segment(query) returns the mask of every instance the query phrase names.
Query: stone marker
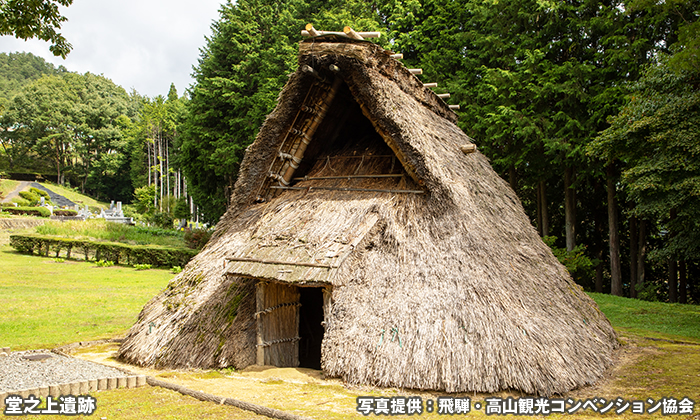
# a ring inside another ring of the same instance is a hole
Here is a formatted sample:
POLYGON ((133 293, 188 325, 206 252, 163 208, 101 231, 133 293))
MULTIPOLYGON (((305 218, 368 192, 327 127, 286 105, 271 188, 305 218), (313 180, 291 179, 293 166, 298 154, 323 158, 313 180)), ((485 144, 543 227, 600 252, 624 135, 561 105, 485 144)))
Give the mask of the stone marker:
POLYGON ((56 384, 51 384, 53 385, 49 385, 49 395, 53 397, 53 398, 57 398, 60 396, 61 392, 60 386, 56 384))
POLYGON ((70 392, 70 395, 76 396, 80 395, 80 382, 74 382, 69 385, 70 389, 69 394, 70 392))
POLYGON ((136 386, 138 387, 145 386, 147 382, 147 380, 146 375, 138 375, 136 378, 136 386))

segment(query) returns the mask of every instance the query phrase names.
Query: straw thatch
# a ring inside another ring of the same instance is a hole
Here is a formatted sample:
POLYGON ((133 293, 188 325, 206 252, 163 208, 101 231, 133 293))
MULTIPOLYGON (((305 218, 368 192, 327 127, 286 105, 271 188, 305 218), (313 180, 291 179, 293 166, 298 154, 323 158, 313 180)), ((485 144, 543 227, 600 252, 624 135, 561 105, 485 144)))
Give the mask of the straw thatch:
MULTIPOLYGON (((231 204, 205 249, 169 284, 168 288, 146 305, 120 350, 120 358, 139 365, 243 368, 260 360, 260 349, 274 347, 294 358, 298 342, 264 343, 260 338, 260 306, 269 307, 256 284, 325 286, 325 332, 322 345, 322 368, 327 375, 341 377, 349 383, 437 390, 492 392, 505 389, 548 395, 595 382, 611 364, 617 336, 606 318, 541 241, 516 196, 480 153, 465 154, 459 149, 471 140, 455 125, 456 117, 446 104, 384 50, 370 43, 326 37, 300 43, 299 69, 290 79, 244 160, 231 204), (314 99, 315 89, 325 85, 301 69, 304 64, 315 68, 328 86, 338 76, 341 83, 303 158, 292 185, 302 189, 279 190, 269 176, 304 103, 314 99), (340 69, 337 75, 327 70, 332 63, 340 69), (356 177, 381 174, 387 177, 356 177)), ((296 308, 290 304, 275 308, 293 319, 296 308)), ((291 299, 298 288, 288 287, 291 299)))

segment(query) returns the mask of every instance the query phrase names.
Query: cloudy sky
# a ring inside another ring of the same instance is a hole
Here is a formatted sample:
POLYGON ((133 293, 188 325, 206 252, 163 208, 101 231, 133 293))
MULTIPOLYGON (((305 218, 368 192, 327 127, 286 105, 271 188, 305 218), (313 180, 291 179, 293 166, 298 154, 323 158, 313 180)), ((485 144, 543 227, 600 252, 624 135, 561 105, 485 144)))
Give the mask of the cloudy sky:
POLYGON ((36 40, 23 41, 7 36, 0 37, 0 52, 26 51, 42 57, 57 66, 62 64, 70 71, 82 73, 89 72, 103 75, 127 90, 136 89, 140 94, 152 97, 159 94, 166 95, 171 82, 175 83, 180 96, 193 81, 190 76, 199 56, 199 49, 205 45, 205 37, 211 34, 210 24, 219 18, 218 11, 223 0, 74 0, 73 5, 60 10, 69 20, 62 25, 61 32, 74 48, 65 60, 53 56, 49 51, 49 43, 36 40))

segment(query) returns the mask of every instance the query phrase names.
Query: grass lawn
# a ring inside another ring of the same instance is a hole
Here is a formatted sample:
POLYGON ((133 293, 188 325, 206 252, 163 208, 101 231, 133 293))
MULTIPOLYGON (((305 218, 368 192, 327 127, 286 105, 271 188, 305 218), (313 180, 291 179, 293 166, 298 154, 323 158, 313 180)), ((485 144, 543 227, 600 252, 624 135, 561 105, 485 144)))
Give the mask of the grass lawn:
POLYGON ((2 179, 4 180, 0 180, 0 198, 3 198, 7 196, 10 192, 14 191, 19 184, 19 181, 11 180, 6 180, 2 179))
POLYGON ((82 206, 87 205, 91 207, 100 207, 109 208, 109 203, 101 202, 80 193, 72 189, 66 188, 57 184, 49 182, 41 182, 40 184, 45 187, 54 192, 65 197, 73 202, 82 206))
MULTIPOLYGON (((144 303, 166 285, 172 274, 164 270, 139 271, 126 267, 97 268, 91 263, 73 261, 58 263, 49 258, 17 254, 7 246, 0 246, 0 304, 4 311, 0 321, 0 346, 10 346, 14 349, 55 347, 65 343, 122 336, 134 322, 144 303)), ((616 356, 617 363, 599 383, 554 397, 584 401, 598 397, 612 402, 618 397, 626 401, 686 397, 695 401, 694 415, 672 416, 685 420, 695 420, 700 411, 700 314, 697 306, 645 302, 599 294, 591 294, 618 332, 622 345, 616 356)), ((294 368, 260 371, 157 371, 122 365, 135 372, 158 376, 164 380, 208 393, 235 398, 305 416, 327 419, 366 418, 356 411, 358 396, 416 396, 434 401, 445 393, 365 387, 345 387, 339 380, 330 381, 294 368)), ((201 402, 164 389, 147 386, 138 389, 95 392, 98 409, 91 418, 151 420, 203 418, 250 419, 261 418, 231 407, 201 402)), ((639 415, 628 410, 622 415, 609 414, 604 415, 589 410, 570 415, 555 414, 538 419, 583 419, 618 418, 628 419, 667 418, 660 413, 639 415)), ((113 355, 119 344, 108 343, 76 350, 76 356, 115 365, 113 355)), ((493 394, 469 394, 451 395, 471 398, 472 410, 466 418, 489 418, 484 409, 476 410, 474 404, 492 397, 523 397, 518 392, 500 392, 493 394)), ((434 412, 416 416, 399 416, 391 418, 443 419, 447 417, 434 412)), ((41 416, 36 419, 60 419, 60 416, 41 416)))
POLYGON ((682 341, 690 341, 700 343, 700 306, 696 305, 672 304, 657 302, 649 302, 603 294, 589 293, 617 330, 653 338, 674 339, 682 341))
POLYGON ((4 314, 0 317, 0 346, 10 346, 14 350, 37 348, 52 348, 62 344, 123 336, 133 324, 143 305, 165 287, 173 275, 167 270, 156 269, 139 271, 131 267, 98 267, 91 263, 72 261, 56 262, 52 259, 20 254, 8 246, 0 246, 0 306, 4 314))
POLYGON ((44 225, 36 227, 36 232, 42 235, 58 236, 79 239, 86 239, 125 243, 135 245, 157 245, 184 248, 184 233, 173 229, 168 230, 156 228, 150 228, 138 226, 132 226, 119 223, 109 222, 102 219, 89 219, 84 221, 47 221, 44 225))

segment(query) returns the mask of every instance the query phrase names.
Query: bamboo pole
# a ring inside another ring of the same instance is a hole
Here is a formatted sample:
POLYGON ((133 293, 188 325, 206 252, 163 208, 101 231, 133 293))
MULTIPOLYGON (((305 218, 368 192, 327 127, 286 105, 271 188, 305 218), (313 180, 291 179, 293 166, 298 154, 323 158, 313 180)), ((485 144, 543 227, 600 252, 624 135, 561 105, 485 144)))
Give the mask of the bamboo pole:
MULTIPOLYGON (((322 104, 319 108, 306 132, 303 136, 299 145, 293 156, 300 161, 303 159, 304 154, 316 130, 324 118, 326 113, 342 82, 342 78, 336 76, 332 87, 322 104)), ((298 165, 290 163, 280 181, 284 185, 288 185, 292 177, 295 170, 298 165)))
POLYGON ((295 262, 272 260, 264 260, 260 259, 250 258, 227 257, 225 260, 235 262, 248 262, 264 264, 277 265, 287 265, 308 267, 319 268, 323 268, 330 269, 335 267, 325 264, 309 263, 299 262, 295 262))
MULTIPOLYGON (((325 31, 320 31, 315 29, 311 23, 309 23, 305 26, 305 30, 301 30, 301 35, 308 37, 313 37, 325 35, 334 35, 346 37, 352 37, 345 32, 345 29, 343 32, 325 31)), ((379 38, 382 34, 379 32, 356 32, 350 28, 346 26, 345 28, 349 28, 353 32, 361 38, 352 38, 360 40, 367 38, 379 38)))
POLYGON ((339 191, 362 192, 380 192, 397 193, 420 194, 424 194, 426 191, 418 190, 403 190, 381 189, 367 189, 357 188, 335 187, 322 187, 318 186, 304 187, 273 186, 269 187, 273 189, 292 190, 320 190, 339 191))
POLYGON ((364 40, 364 38, 350 27, 349 26, 345 26, 343 30, 343 31, 347 37, 354 39, 359 40, 364 40))
POLYGON ((310 177, 306 176, 302 177, 293 178, 294 181, 320 180, 348 179, 365 178, 386 178, 403 177, 405 174, 378 174, 376 175, 357 175, 335 176, 330 176, 310 177))

